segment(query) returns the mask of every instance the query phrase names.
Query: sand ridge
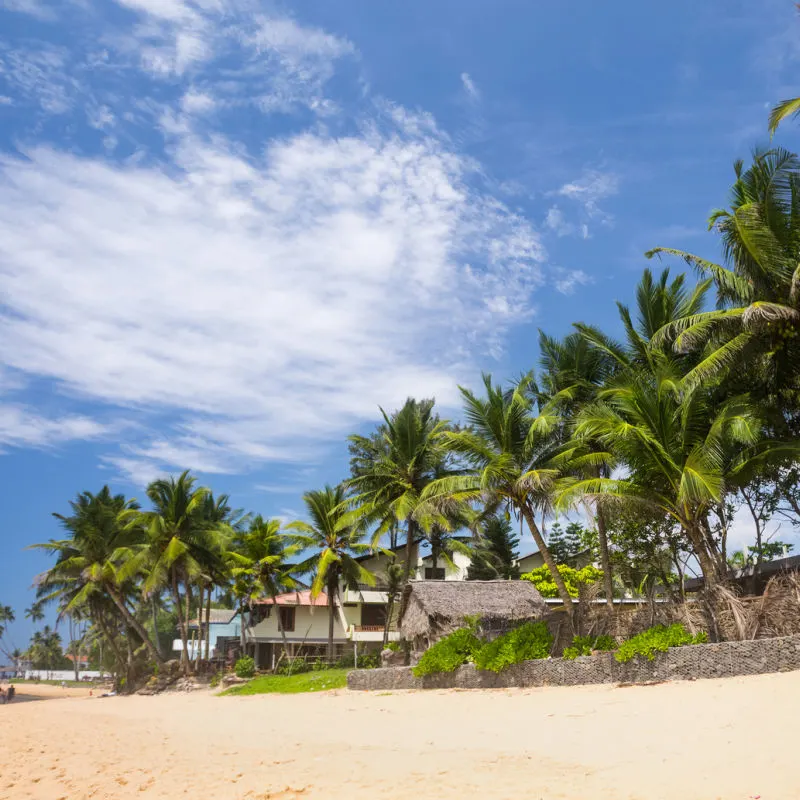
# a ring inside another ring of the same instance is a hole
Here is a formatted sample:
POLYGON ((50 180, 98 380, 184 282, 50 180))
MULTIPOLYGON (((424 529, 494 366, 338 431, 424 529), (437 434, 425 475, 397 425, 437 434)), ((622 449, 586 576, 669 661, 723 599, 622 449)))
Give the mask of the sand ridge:
POLYGON ((431 798, 551 798, 627 800, 800 800, 800 772, 797 768, 796 734, 800 708, 800 672, 732 679, 622 688, 606 686, 520 690, 351 693, 344 691, 312 695, 218 697, 209 692, 109 698, 80 696, 0 707, 4 752, 0 764, 0 800, 60 800, 203 797, 218 800, 339 800, 431 798))

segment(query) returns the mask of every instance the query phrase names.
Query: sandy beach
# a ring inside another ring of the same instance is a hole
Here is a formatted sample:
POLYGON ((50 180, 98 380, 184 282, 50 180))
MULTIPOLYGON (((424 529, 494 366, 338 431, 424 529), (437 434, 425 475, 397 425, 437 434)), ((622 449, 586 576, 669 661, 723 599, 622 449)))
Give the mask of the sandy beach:
POLYGON ((39 686, 43 700, 0 706, 4 750, 0 768, 0 799, 81 800, 85 798, 155 798, 200 797, 221 800, 317 798, 324 800, 436 798, 606 798, 616 800, 751 800, 789 800, 800 797, 796 731, 800 707, 800 672, 746 678, 649 686, 375 694, 341 692, 292 696, 218 697, 210 693, 110 698, 89 697, 87 690, 39 686))

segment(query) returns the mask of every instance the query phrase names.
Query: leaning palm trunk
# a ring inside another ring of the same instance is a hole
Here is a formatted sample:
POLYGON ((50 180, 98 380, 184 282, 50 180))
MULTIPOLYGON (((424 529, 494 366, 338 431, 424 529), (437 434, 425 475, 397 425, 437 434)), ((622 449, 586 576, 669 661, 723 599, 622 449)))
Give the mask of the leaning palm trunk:
POLYGON ((558 591, 560 598, 564 605, 564 609, 570 624, 574 629, 574 611, 573 602, 555 562, 537 525, 532 510, 526 505, 521 505, 520 510, 527 524, 542 557, 550 572, 558 591))
MULTIPOLYGON (((203 622, 204 594, 205 586, 201 581, 199 586, 198 611, 198 630, 197 649, 194 660, 194 668, 196 672, 200 670, 200 663, 202 658, 203 632, 203 622)), ((206 638, 209 635, 207 631, 206 638)))
POLYGON ((185 667, 186 667, 187 674, 191 674, 193 670, 192 665, 192 661, 189 653, 188 644, 188 625, 191 618, 191 604, 192 600, 191 589, 191 585, 187 577, 184 582, 185 592, 185 621, 187 632, 187 647, 185 667))
POLYGON ((336 588, 331 584, 329 584, 328 597, 329 627, 328 634, 327 657, 330 665, 332 665, 334 658, 334 636, 335 614, 335 596, 336 588))
POLYGON ((289 655, 288 642, 286 634, 283 625, 278 604, 277 603, 277 597, 275 592, 272 592, 271 597, 275 608, 275 612, 277 616, 277 625, 282 638, 283 652, 284 656, 288 659, 289 655))
POLYGON ((390 594, 388 598, 386 617, 383 635, 383 649, 385 649, 388 645, 391 622, 394 603, 394 595, 390 594))
POLYGON ((205 659, 207 665, 210 660, 210 619, 212 587, 209 583, 206 604, 206 630, 205 653, 205 659))
POLYGON ((610 559, 608 540, 605 516, 602 508, 598 506, 596 510, 596 514, 598 537, 598 546, 603 577, 604 590, 606 597, 608 610, 613 610, 613 578, 610 559))
POLYGON ((156 648, 142 625, 133 615, 127 607, 123 599, 118 592, 114 588, 108 587, 108 592, 110 597, 121 613, 128 627, 134 629, 139 636, 156 662, 160 664, 164 663, 164 659, 156 648))
POLYGON ((182 666, 185 670, 189 659, 188 640, 188 636, 186 624, 188 620, 184 619, 178 584, 177 574, 173 570, 172 577, 172 591, 181 639, 182 644, 181 661, 182 666))

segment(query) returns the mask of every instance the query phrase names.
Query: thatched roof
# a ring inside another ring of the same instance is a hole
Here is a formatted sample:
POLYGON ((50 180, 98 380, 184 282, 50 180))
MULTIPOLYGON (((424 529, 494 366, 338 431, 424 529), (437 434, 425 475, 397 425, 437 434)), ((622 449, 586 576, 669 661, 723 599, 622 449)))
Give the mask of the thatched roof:
POLYGON ((466 617, 478 617, 487 622, 502 620, 526 620, 540 618, 548 612, 547 606, 537 589, 528 581, 519 580, 469 581, 410 581, 405 590, 405 611, 399 627, 404 638, 411 639, 417 636, 428 636, 439 634, 462 625, 466 617))

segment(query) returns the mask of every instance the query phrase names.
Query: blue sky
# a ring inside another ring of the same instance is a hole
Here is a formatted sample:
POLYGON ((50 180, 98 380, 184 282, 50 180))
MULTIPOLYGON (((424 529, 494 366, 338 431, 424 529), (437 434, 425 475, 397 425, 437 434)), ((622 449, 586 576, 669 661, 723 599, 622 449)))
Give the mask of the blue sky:
MULTIPOLYGON (((136 497, 152 476, 189 467, 242 508, 289 518, 299 513, 302 490, 341 479, 347 469, 346 434, 372 426, 379 404, 391 409, 410 395, 435 395, 446 413, 457 415, 457 384, 474 385, 483 369, 510 378, 535 364, 537 328, 562 336, 577 319, 616 329, 614 299, 628 300, 648 248, 666 244, 718 258, 716 243, 703 224, 710 210, 725 203, 734 161, 765 141, 768 106, 797 92, 800 43, 797 14, 789 0, 678 0, 670 4, 518 1, 373 3, 318 0, 295 5, 243 0, 0 1, 0 485, 4 487, 0 533, 0 601, 22 611, 31 601, 30 583, 48 560, 24 546, 58 535, 51 511, 63 511, 76 492, 108 484, 136 497)), ((788 123, 779 142, 797 149, 797 127, 788 123)), ((31 631, 22 619, 11 632, 21 646, 31 631)))

